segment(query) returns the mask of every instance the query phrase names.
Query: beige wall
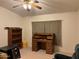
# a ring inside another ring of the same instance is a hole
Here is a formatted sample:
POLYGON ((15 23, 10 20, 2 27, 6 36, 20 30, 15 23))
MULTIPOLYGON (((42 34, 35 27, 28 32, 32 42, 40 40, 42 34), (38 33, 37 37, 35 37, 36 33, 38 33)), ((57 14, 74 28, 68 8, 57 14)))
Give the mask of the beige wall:
POLYGON ((78 21, 77 19, 78 25, 78 41, 79 39, 79 10, 78 13, 78 21))
POLYGON ((2 46, 6 46, 8 42, 6 41, 8 41, 7 36, 7 31, 3 28, 6 27, 17 27, 15 26, 19 27, 23 27, 22 22, 22 17, 19 16, 12 12, 11 12, 8 10, 1 7, 0 8, 0 48, 2 46))
POLYGON ((62 41, 63 45, 61 49, 60 47, 61 50, 66 51, 70 53, 73 51, 74 47, 77 43, 77 12, 69 12, 65 13, 53 14, 42 15, 36 16, 34 16, 32 18, 32 16, 24 18, 26 19, 26 38, 29 43, 29 46, 33 45, 32 44, 32 22, 41 21, 49 21, 62 20, 62 41))
POLYGON ((14 27, 18 26, 16 27, 22 27, 23 29, 23 39, 26 39, 28 42, 29 47, 33 46, 32 45, 32 22, 41 21, 49 21, 62 20, 62 40, 63 46, 59 48, 61 49, 59 50, 65 51, 70 53, 74 50, 74 46, 78 43, 79 43, 79 39, 78 41, 79 37, 79 29, 78 31, 79 27, 79 12, 69 12, 65 13, 51 14, 44 15, 34 16, 28 16, 24 18, 21 17, 12 12, 8 11, 8 10, 1 7, 0 8, 0 47, 3 46, 7 45, 7 32, 8 31, 4 30, 4 27, 8 26, 12 27, 16 26, 14 27))

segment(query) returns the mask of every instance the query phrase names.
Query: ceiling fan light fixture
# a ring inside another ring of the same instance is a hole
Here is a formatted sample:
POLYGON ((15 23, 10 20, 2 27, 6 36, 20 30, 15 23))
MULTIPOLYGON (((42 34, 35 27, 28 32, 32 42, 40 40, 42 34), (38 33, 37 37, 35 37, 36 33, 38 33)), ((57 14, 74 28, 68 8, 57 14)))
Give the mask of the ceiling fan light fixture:
POLYGON ((40 9, 42 9, 42 7, 38 5, 39 1, 37 0, 20 0, 22 1, 18 0, 14 0, 16 1, 20 1, 22 3, 20 5, 16 5, 12 7, 15 8, 21 5, 25 10, 29 10, 29 12, 32 8, 33 7, 40 9))
POLYGON ((23 8, 26 9, 27 9, 27 5, 25 4, 23 4, 23 8))
POLYGON ((28 3, 27 7, 29 10, 33 7, 29 4, 28 3))
POLYGON ((26 10, 27 9, 31 10, 32 6, 29 4, 23 4, 23 8, 26 10))

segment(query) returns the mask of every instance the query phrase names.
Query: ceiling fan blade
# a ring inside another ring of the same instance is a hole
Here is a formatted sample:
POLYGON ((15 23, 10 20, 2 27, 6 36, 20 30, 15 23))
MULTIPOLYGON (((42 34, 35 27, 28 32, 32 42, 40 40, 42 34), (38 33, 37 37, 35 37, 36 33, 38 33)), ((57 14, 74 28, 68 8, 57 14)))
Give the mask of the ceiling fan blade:
POLYGON ((13 8, 15 8, 21 6, 23 4, 18 4, 20 5, 14 5, 13 8))
POLYGON ((16 5, 14 6, 12 7, 14 8, 18 7, 20 6, 16 5))
POLYGON ((28 1, 28 2, 33 0, 24 0, 24 2, 28 1))
POLYGON ((13 0, 16 1, 20 1, 18 0, 13 0))
POLYGON ((32 6, 38 8, 38 9, 42 9, 43 8, 35 3, 33 3, 32 6))
POLYGON ((42 9, 42 7, 38 6, 39 5, 34 6, 39 9, 42 9))
POLYGON ((13 0, 16 1, 25 1, 23 0, 13 0))
POLYGON ((13 1, 20 2, 24 2, 24 0, 15 0, 13 1))

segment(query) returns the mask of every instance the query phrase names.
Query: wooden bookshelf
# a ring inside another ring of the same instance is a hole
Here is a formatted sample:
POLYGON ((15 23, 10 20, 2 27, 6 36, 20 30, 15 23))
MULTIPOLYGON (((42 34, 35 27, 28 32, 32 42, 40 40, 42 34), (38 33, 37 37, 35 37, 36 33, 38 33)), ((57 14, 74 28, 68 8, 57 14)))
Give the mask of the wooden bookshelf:
POLYGON ((22 47, 22 28, 16 27, 6 27, 4 28, 8 30, 8 46, 14 46, 12 45, 17 44, 21 49, 22 47))

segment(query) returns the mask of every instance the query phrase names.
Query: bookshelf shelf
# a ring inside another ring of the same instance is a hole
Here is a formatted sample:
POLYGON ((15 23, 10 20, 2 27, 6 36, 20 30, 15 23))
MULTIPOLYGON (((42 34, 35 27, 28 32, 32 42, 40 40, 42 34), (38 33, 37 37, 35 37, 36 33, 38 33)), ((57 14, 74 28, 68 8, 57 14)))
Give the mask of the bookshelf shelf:
POLYGON ((12 45, 17 44, 21 49, 22 47, 22 28, 16 27, 6 27, 4 28, 8 30, 8 46, 14 46, 12 45))

